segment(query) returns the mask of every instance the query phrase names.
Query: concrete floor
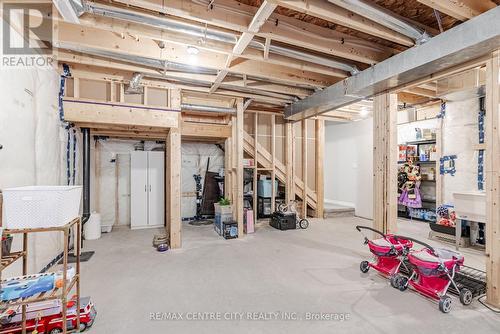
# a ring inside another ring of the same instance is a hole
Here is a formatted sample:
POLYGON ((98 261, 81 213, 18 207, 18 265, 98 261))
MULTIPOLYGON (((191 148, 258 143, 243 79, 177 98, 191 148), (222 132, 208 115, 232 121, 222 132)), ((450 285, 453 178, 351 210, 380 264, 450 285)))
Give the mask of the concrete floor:
MULTIPOLYGON (((211 226, 196 227, 184 224, 183 249, 160 254, 150 246, 154 230, 131 231, 127 229, 117 229, 98 240, 86 242, 86 249, 96 250, 96 254, 91 261, 83 265, 82 293, 93 297, 98 312, 97 321, 89 333, 158 333, 167 331, 171 333, 316 333, 393 333, 397 331, 412 333, 498 333, 500 318, 476 302, 465 308, 454 298, 452 313, 445 315, 439 311, 436 304, 412 292, 400 292, 390 287, 388 281, 372 272, 365 275, 359 272, 359 261, 370 258, 367 247, 362 244, 362 236, 353 228, 357 224, 371 224, 365 220, 352 217, 312 221, 308 230, 279 231, 262 224, 254 234, 238 240, 224 240, 216 236, 211 226), (214 317, 238 317, 241 311, 243 320, 187 320, 195 312, 211 312, 214 317), (348 320, 306 320, 309 313, 337 313, 336 317, 349 316, 348 320), (153 312, 182 314, 183 320, 149 320, 153 312), (269 312, 280 312, 275 319, 270 318, 269 312), (294 320, 283 320, 286 312, 294 320), (268 320, 252 320, 264 316, 268 320), (250 316, 248 312, 263 312, 250 316)), ((417 237, 429 229, 422 223, 401 222, 401 232, 417 237)), ((478 251, 467 251, 466 262, 472 261, 477 266, 484 262, 484 256, 478 251)))

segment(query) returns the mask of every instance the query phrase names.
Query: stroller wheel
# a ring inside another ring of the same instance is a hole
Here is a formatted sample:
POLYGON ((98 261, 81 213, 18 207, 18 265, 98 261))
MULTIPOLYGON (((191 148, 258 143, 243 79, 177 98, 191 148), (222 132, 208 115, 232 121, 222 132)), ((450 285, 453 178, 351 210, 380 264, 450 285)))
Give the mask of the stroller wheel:
POLYGON ((408 287, 408 278, 405 277, 401 275, 398 275, 396 280, 397 288, 401 291, 405 291, 408 287))
POLYGON ((394 288, 398 289, 398 278, 399 278, 397 274, 393 275, 391 275, 390 280, 390 285, 394 288))
POLYGON ((301 229, 307 229, 309 225, 309 223, 307 219, 303 219, 299 221, 299 225, 301 229))
POLYGON ((471 304, 473 299, 473 295, 471 291, 469 289, 465 288, 464 288, 460 290, 460 293, 459 298, 461 303, 466 306, 471 304))
POLYGON ((451 309, 451 305, 452 301, 450 297, 445 295, 446 296, 441 297, 439 301, 439 310, 444 313, 449 313, 451 309))
POLYGON ((362 261, 360 264, 360 271, 363 273, 367 273, 369 270, 369 262, 367 261, 362 261))

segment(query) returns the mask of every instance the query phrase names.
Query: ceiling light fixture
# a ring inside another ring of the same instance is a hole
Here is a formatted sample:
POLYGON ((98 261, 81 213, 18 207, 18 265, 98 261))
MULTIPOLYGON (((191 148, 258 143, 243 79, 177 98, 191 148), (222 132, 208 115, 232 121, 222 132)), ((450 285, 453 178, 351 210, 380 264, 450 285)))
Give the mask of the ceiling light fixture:
POLYGON ((187 53, 191 55, 197 55, 199 53, 199 49, 193 46, 188 46, 187 49, 187 53))

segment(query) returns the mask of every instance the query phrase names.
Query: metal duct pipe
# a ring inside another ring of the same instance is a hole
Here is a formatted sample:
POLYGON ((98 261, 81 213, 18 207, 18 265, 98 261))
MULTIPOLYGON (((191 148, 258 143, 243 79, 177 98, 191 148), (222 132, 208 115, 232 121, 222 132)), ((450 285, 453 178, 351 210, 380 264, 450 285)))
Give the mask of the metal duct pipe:
POLYGON ((137 73, 134 73, 131 79, 129 84, 131 89, 135 90, 139 89, 141 80, 143 78, 143 74, 141 73, 135 72, 137 73))
POLYGON ((384 8, 371 4, 370 4, 363 0, 327 0, 330 2, 338 6, 342 7, 367 18, 384 26, 400 33, 414 40, 417 45, 427 42, 432 36, 420 29, 410 24, 405 21, 395 17, 392 13, 384 8))
MULTIPOLYGON (((109 7, 94 3, 88 3, 86 7, 86 12, 96 15, 129 21, 170 31, 206 39, 232 44, 236 44, 238 40, 238 36, 232 33, 226 32, 222 32, 212 29, 168 18, 158 18, 124 9, 109 7)), ((356 66, 326 58, 284 47, 270 45, 269 52, 299 60, 310 62, 316 64, 339 69, 354 74, 358 72, 356 66)), ((257 41, 251 41, 249 46, 256 49, 264 50, 264 45, 257 41)))
POLYGON ((89 220, 90 216, 90 128, 83 128, 81 129, 83 136, 83 206, 82 223, 82 227, 89 220))
POLYGON ((236 113, 236 108, 222 107, 199 105, 183 103, 181 105, 181 109, 195 111, 211 112, 218 113, 223 113, 232 114, 236 113))

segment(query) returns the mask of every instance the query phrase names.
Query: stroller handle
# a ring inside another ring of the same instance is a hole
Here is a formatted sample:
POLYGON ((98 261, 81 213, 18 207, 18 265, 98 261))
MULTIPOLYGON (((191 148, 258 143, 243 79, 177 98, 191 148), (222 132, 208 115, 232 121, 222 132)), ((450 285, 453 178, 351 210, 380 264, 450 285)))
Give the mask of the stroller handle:
POLYGON ((435 251, 433 247, 423 242, 413 238, 399 235, 395 235, 393 236, 395 240, 402 239, 404 239, 409 240, 424 246, 425 247, 432 251, 432 253, 435 253, 435 251))
POLYGON ((361 232, 361 229, 366 229, 374 232, 380 235, 385 238, 386 236, 385 234, 377 230, 370 227, 358 225, 354 228, 360 232, 361 232))

